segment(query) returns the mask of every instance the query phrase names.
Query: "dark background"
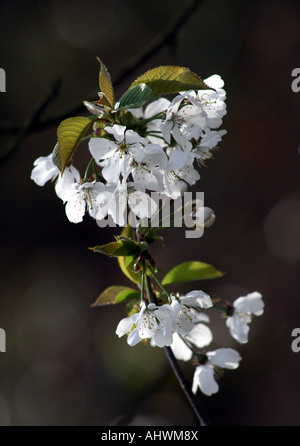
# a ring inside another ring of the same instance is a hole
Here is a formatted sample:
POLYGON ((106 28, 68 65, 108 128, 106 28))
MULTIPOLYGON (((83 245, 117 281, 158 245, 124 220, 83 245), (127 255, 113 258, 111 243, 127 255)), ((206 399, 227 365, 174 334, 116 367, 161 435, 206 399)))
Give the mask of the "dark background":
MULTIPOLYGON (((226 82, 228 112, 223 127, 228 131, 214 160, 201 169, 201 179, 195 190, 205 191, 205 203, 216 211, 216 222, 199 240, 186 239, 181 228, 165 232, 166 248, 157 247, 153 252, 158 264, 165 272, 184 260, 203 260, 228 273, 220 279, 180 287, 181 292, 202 288, 213 297, 232 300, 256 289, 263 294, 266 305, 264 316, 252 320, 249 343, 241 347, 229 337, 224 321, 217 314, 211 319, 215 340, 212 348, 223 346, 238 348, 243 358, 240 369, 226 372, 220 384, 220 393, 210 398, 199 394, 200 403, 212 425, 300 425, 300 355, 291 351, 292 329, 300 326, 299 288, 300 237, 299 144, 299 95, 291 90, 292 70, 300 65, 300 10, 298 1, 227 1, 205 0, 175 36, 118 85, 117 96, 121 95, 138 75, 155 66, 170 64, 186 66, 204 78, 218 72, 226 82)), ((90 305, 105 287, 115 284, 131 285, 118 270, 115 261, 89 252, 86 247, 111 241, 114 230, 98 228, 94 221, 86 217, 81 225, 72 224, 66 219, 62 203, 55 195, 51 183, 40 189, 29 179, 33 161, 39 156, 48 156, 56 141, 56 124, 30 134, 2 160, 0 181, 1 191, 1 282, 0 325, 7 333, 7 353, 0 354, 0 425, 7 425, 171 425, 193 425, 194 418, 161 350, 142 345, 130 349, 125 339, 119 340, 114 332, 118 322, 125 314, 124 306, 92 309, 90 305)), ((192 2, 179 0, 162 0, 8 1, 0 2, 0 66, 6 70, 8 92, 0 94, 1 156, 5 155, 14 144, 17 128, 24 125, 34 107, 49 94, 50 85, 59 77, 64 81, 59 94, 42 116, 42 120, 62 115, 84 99, 96 99, 98 68, 97 56, 102 58, 115 81, 172 25, 192 2)), ((192 380, 193 366, 182 364, 187 377, 192 380)), ((85 162, 85 149, 75 163, 85 162)))

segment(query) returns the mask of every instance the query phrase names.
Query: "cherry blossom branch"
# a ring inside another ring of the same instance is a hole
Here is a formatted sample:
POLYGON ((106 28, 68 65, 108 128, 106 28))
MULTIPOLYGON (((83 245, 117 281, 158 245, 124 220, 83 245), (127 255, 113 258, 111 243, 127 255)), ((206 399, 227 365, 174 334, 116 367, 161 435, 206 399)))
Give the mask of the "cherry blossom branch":
MULTIPOLYGON (((170 364, 181 387, 191 407, 199 422, 200 426, 207 426, 207 423, 206 423, 199 407, 198 401, 192 391, 191 386, 189 382, 185 377, 179 366, 178 362, 175 357, 170 347, 164 347, 164 349, 170 364)), ((151 284, 149 277, 145 274, 146 289, 149 301, 153 303, 157 304, 156 296, 153 292, 151 284)))

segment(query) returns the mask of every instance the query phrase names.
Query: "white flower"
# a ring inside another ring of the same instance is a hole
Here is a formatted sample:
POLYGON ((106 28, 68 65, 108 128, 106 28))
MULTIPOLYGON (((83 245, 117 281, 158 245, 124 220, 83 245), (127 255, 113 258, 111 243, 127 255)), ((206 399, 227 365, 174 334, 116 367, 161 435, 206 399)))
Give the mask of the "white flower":
POLYGON ((159 347, 170 346, 173 338, 172 331, 174 313, 171 306, 167 304, 160 306, 156 306, 155 304, 151 303, 147 305, 142 301, 140 312, 136 313, 129 317, 122 319, 119 323, 116 330, 116 334, 120 337, 128 333, 127 343, 131 346, 135 345, 143 339, 151 339, 153 345, 157 345, 159 347))
POLYGON ((218 384, 215 379, 216 370, 226 368, 231 370, 235 369, 239 366, 239 362, 241 358, 238 352, 230 348, 222 348, 215 351, 210 352, 206 353, 206 362, 196 367, 193 379, 192 391, 196 394, 198 387, 205 395, 210 396, 218 392, 219 388, 218 384))
POLYGON ((190 92, 186 95, 187 99, 194 105, 199 107, 205 115, 205 126, 202 127, 203 130, 206 126, 212 129, 218 128, 222 123, 222 119, 226 112, 226 105, 225 101, 226 97, 226 92, 222 87, 224 86, 224 82, 219 75, 213 75, 203 81, 210 87, 214 90, 199 90, 196 94, 194 91, 190 92))
POLYGON ((45 157, 39 157, 34 163, 34 168, 31 174, 31 178, 36 184, 40 186, 44 186, 48 181, 52 180, 56 180, 55 189, 57 196, 64 201, 64 196, 72 184, 80 181, 80 174, 78 170, 70 163, 65 169, 63 175, 62 175, 57 167, 53 162, 52 153, 45 157))
POLYGON ((192 149, 192 145, 190 141, 193 137, 199 138, 203 128, 205 127, 205 114, 198 105, 191 104, 180 107, 182 103, 186 98, 188 92, 185 94, 180 94, 173 99, 168 108, 166 114, 166 119, 161 123, 160 128, 163 136, 167 143, 171 144, 171 135, 174 139, 184 150, 189 151, 192 149))
POLYGON ((128 182, 123 181, 116 184, 107 184, 106 188, 110 193, 109 200, 107 206, 107 212, 112 218, 115 223, 120 226, 126 226, 127 203, 132 212, 141 219, 150 218, 157 209, 157 205, 150 195, 145 192, 140 185, 133 182, 128 182))
POLYGON ((164 187, 163 178, 164 173, 167 167, 168 158, 161 146, 157 144, 147 144, 143 149, 143 157, 140 163, 135 163, 132 167, 132 176, 135 183, 141 188, 159 192, 163 191, 164 187))
POLYGON ((165 170, 163 178, 164 190, 164 194, 169 197, 173 199, 178 199, 187 188, 187 184, 194 185, 200 178, 200 176, 193 166, 193 162, 196 156, 196 153, 184 151, 178 146, 168 149, 169 160, 165 170))
POLYGON ((74 166, 70 165, 65 168, 65 169, 62 176, 60 172, 56 181, 55 190, 58 197, 65 201, 64 197, 68 192, 69 188, 75 183, 79 183, 80 181, 80 173, 74 166))
POLYGON ((240 297, 234 301, 232 310, 233 314, 228 317, 226 321, 226 324, 229 329, 231 336, 239 342, 243 344, 248 342, 249 325, 252 319, 252 315, 259 316, 263 314, 264 308, 264 303, 262 299, 262 295, 257 292, 252 292, 246 296, 240 297))
POLYGON ((146 137, 150 142, 154 144, 165 145, 165 142, 161 138, 162 136, 160 126, 163 121, 161 118, 151 119, 155 116, 167 110, 168 106, 170 105, 170 101, 167 99, 162 97, 152 102, 145 107, 145 111, 143 108, 136 109, 132 109, 128 110, 138 119, 145 119, 150 121, 147 124, 147 132, 151 133, 146 137), (157 134, 157 136, 154 135, 157 134))
POLYGON ((197 323, 193 327, 188 333, 184 335, 180 335, 176 332, 173 333, 173 341, 171 345, 171 348, 175 356, 179 360, 187 361, 192 359, 193 353, 192 349, 189 347, 190 343, 194 345, 199 348, 207 347, 212 341, 213 337, 212 333, 209 327, 208 327, 199 321, 209 323, 209 317, 203 313, 199 313, 197 319, 197 323))
POLYGON ((200 310, 209 308, 213 306, 211 299, 207 294, 202 291, 198 290, 190 291, 186 296, 182 296, 177 299, 173 297, 172 300, 172 306, 177 314, 177 318, 175 323, 174 330, 183 336, 189 334, 194 327, 195 324, 202 321, 203 315, 200 310))
POLYGON ((145 139, 141 137, 135 132, 131 130, 126 130, 125 126, 115 124, 111 127, 108 126, 104 129, 109 133, 113 135, 115 141, 111 141, 106 138, 91 138, 89 142, 89 148, 92 155, 99 165, 103 166, 103 161, 105 161, 102 173, 103 177, 109 182, 114 183, 118 183, 121 174, 125 180, 131 172, 134 163, 140 163, 144 157, 143 146, 142 144, 146 144, 145 139))
POLYGON ((222 139, 222 135, 223 136, 227 133, 226 130, 218 130, 220 131, 213 130, 208 130, 203 136, 200 143, 193 149, 193 153, 195 153, 196 157, 199 161, 203 163, 206 160, 212 158, 212 151, 222 139))
POLYGON ((154 213, 157 209, 157 205, 154 200, 150 196, 150 195, 140 190, 134 190, 128 194, 128 204, 130 208, 135 215, 141 219, 150 218, 154 213))
POLYGON ((103 183, 97 182, 88 182, 81 185, 74 182, 64 194, 64 200, 66 203, 65 212, 70 222, 75 223, 83 222, 83 217, 87 209, 90 216, 96 219, 100 220, 106 216, 108 211, 108 207, 112 194, 103 183))
POLYGON ((34 161, 34 167, 31 173, 31 178, 36 184, 40 186, 44 186, 49 180, 53 180, 60 172, 53 162, 52 157, 52 153, 45 157, 40 157, 34 161))

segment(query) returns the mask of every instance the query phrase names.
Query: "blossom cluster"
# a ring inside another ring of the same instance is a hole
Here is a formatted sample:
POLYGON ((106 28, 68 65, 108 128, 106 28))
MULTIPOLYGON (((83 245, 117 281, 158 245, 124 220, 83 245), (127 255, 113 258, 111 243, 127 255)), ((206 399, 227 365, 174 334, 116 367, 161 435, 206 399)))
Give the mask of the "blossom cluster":
MULTIPOLYGON (((209 295, 200 290, 194 290, 183 296, 170 296, 171 302, 159 306, 153 303, 141 302, 139 311, 120 321, 116 330, 116 334, 121 337, 127 334, 127 342, 131 347, 143 340, 149 339, 152 346, 162 347, 170 346, 177 360, 190 361, 194 356, 198 364, 195 370, 192 389, 194 393, 199 389, 205 394, 209 396, 217 392, 219 388, 216 379, 218 375, 218 369, 236 369, 239 365, 241 358, 238 352, 231 348, 220 348, 214 351, 197 351, 211 344, 213 337, 211 330, 207 325, 210 320, 208 315, 203 311, 215 307, 209 295)), ((228 305, 223 308, 226 319, 226 324, 233 338, 243 344, 248 342, 249 325, 253 315, 258 316, 263 315, 264 305, 261 294, 256 291, 245 296, 237 298, 232 306, 228 305)))
POLYGON ((224 82, 219 75, 214 75, 204 80, 209 89, 182 91, 171 100, 161 97, 140 108, 126 110, 123 114, 112 110, 109 114, 95 104, 85 102, 87 108, 97 114, 99 119, 94 125, 94 132, 90 135, 88 145, 91 159, 84 176, 70 162, 62 174, 53 161, 52 154, 46 157, 41 157, 36 160, 30 177, 37 185, 42 186, 50 180, 55 182, 55 190, 58 197, 64 202, 67 218, 74 223, 81 222, 86 212, 94 219, 101 220, 109 215, 117 225, 123 226, 125 221, 124 214, 128 206, 138 218, 150 218, 157 209, 156 203, 152 200, 149 191, 157 192, 162 197, 168 197, 175 200, 182 195, 189 185, 194 185, 200 178, 197 166, 213 156, 213 151, 221 140, 226 131, 217 129, 221 126, 223 117, 226 113, 224 82))

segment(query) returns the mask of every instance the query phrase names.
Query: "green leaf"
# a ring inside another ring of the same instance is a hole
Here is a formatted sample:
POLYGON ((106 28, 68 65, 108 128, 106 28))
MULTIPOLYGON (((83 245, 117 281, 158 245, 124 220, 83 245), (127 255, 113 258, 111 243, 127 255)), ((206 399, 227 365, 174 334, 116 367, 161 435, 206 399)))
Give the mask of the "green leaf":
POLYGON ((149 88, 145 83, 141 83, 126 91, 115 105, 115 110, 118 111, 126 109, 132 109, 139 108, 147 102, 153 99, 156 95, 151 88, 149 88))
POLYGON ((127 287, 121 286, 111 286, 106 288, 91 306, 93 307, 124 302, 127 302, 140 297, 139 293, 135 290, 127 287))
POLYGON ((123 291, 118 294, 114 302, 115 304, 123 302, 129 302, 133 300, 139 300, 140 298, 140 293, 137 291, 133 289, 128 288, 128 289, 123 291))
POLYGON ((70 160, 74 153, 77 147, 88 130, 92 124, 92 120, 88 118, 84 117, 73 117, 65 120, 60 124, 57 130, 58 142, 53 151, 53 162, 59 169, 63 173, 70 160))
POLYGON ((110 75, 106 67, 102 61, 98 58, 97 59, 100 64, 99 83, 100 89, 108 103, 101 102, 104 98, 101 98, 100 101, 103 105, 108 105, 112 108, 113 107, 115 103, 115 99, 113 86, 110 75))
POLYGON ((189 261, 181 264, 175 267, 169 271, 163 279, 162 282, 163 285, 169 285, 175 283, 197 280, 212 279, 221 277, 225 274, 219 271, 213 266, 202 262, 196 261, 189 261))
POLYGON ((133 243, 132 244, 124 243, 120 240, 117 240, 119 241, 109 243, 105 245, 99 245, 89 249, 95 251, 93 252, 98 252, 104 254, 108 256, 116 257, 121 256, 129 256, 134 254, 138 255, 139 251, 138 245, 137 245, 133 243))
POLYGON ((205 83, 199 76, 191 71, 187 68, 178 66, 161 66, 150 70, 137 78, 130 87, 129 91, 140 84, 146 84, 155 94, 160 95, 168 93, 177 93, 181 91, 191 90, 212 89, 205 84, 205 83))
MULTIPOLYGON (((130 269, 125 263, 126 259, 126 257, 121 256, 117 258, 119 265, 119 266, 124 275, 131 281, 134 283, 140 284, 141 282, 141 272, 135 272, 130 269)), ((121 237, 126 237, 132 240, 134 240, 134 231, 132 227, 128 224, 123 230, 121 234, 121 237)))

